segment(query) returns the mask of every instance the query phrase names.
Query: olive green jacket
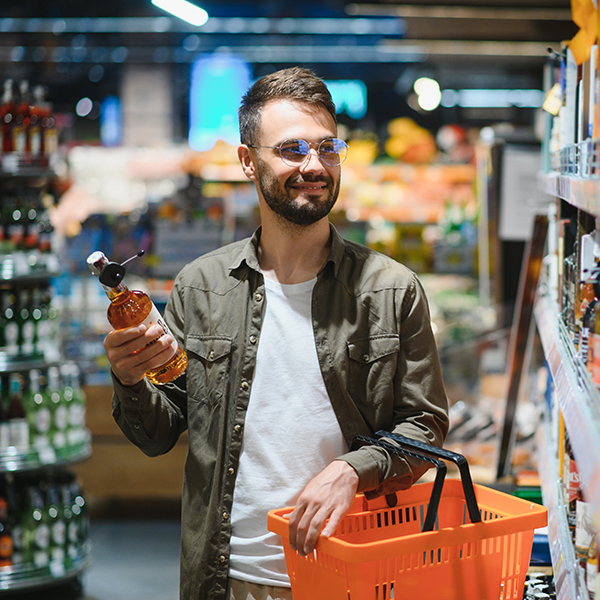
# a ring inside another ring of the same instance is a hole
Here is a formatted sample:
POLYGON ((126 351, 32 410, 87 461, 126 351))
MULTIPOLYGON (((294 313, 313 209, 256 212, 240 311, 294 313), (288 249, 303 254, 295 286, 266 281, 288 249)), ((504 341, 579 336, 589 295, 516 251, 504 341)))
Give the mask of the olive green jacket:
MULTIPOLYGON (((203 256, 186 266, 177 277, 164 315, 173 332, 185 349, 189 360, 186 374, 172 384, 157 387, 145 381, 128 388, 114 381, 113 416, 125 435, 151 457, 168 452, 187 428, 189 433, 189 451, 186 462, 182 506, 181 600, 226 600, 233 493, 262 322, 265 288, 257 257, 260 228, 250 240, 239 241, 203 256)), ((369 435, 382 428, 440 446, 448 429, 447 404, 425 293, 413 272, 391 259, 345 239, 331 226, 332 243, 329 258, 320 270, 313 292, 312 313, 315 342, 324 382, 345 439, 350 444, 355 435, 369 435)), ((382 494, 410 487, 427 469, 370 446, 339 457, 354 467, 359 476, 359 490, 382 494)))

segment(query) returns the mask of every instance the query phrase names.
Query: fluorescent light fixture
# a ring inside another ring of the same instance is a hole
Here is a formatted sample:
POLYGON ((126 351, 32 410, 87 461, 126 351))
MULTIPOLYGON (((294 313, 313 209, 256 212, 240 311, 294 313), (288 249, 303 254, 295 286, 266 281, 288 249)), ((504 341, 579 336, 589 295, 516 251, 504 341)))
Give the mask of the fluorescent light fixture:
POLYGON ((200 26, 206 23, 208 19, 208 13, 203 9, 185 0, 152 0, 152 4, 195 26, 200 26))
POLYGON ((519 108, 538 108, 542 106, 544 101, 544 91, 533 89, 466 89, 458 90, 446 89, 442 91, 441 100, 441 105, 447 108, 457 106, 465 108, 507 108, 513 106, 519 108))

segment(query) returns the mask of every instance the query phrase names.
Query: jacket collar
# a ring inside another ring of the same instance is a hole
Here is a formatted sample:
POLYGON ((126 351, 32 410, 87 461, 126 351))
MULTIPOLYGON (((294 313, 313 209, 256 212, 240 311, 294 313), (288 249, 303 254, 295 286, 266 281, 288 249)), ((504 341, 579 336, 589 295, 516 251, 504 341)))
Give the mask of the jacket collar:
MULTIPOLYGON (((238 269, 245 263, 247 267, 260 273, 260 267, 258 257, 258 245, 260 238, 262 228, 259 226, 251 237, 241 247, 240 251, 234 258, 230 266, 230 271, 232 272, 238 269)), ((337 276, 345 251, 345 241, 334 226, 330 222, 331 246, 329 256, 319 273, 320 274, 330 262, 333 263, 335 276, 337 276)))

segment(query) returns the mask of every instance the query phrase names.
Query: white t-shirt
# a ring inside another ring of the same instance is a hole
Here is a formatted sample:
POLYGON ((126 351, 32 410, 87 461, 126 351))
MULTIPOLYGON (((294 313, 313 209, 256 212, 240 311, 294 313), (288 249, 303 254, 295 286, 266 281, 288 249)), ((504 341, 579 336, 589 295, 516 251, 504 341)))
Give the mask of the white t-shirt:
POLYGON ((308 482, 334 459, 348 450, 325 387, 317 356, 311 317, 311 298, 316 279, 299 284, 284 285, 265 278, 266 296, 265 313, 259 342, 256 367, 245 424, 243 442, 233 500, 230 577, 264 585, 289 586, 281 538, 267 530, 267 514, 269 510, 294 505, 299 494, 308 482))

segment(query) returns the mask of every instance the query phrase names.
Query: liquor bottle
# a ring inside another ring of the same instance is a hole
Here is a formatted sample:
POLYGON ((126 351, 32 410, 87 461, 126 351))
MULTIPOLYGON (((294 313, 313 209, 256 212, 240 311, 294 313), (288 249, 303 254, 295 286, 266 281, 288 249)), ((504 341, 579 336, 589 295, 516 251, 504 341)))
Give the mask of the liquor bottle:
POLYGON ((18 319, 20 335, 19 341, 20 353, 23 357, 32 357, 34 350, 34 345, 35 325, 31 315, 31 289, 28 287, 22 287, 18 297, 18 304, 19 308, 18 315, 18 319))
POLYGON ((122 281, 125 270, 123 266, 115 263, 110 263, 102 252, 96 251, 88 257, 87 262, 94 274, 98 276, 104 290, 111 302, 108 308, 107 315, 109 323, 116 329, 123 329, 143 324, 149 327, 155 324, 160 325, 164 334, 171 335, 173 340, 172 347, 175 353, 171 359, 159 368, 151 370, 146 373, 147 379, 155 384, 164 384, 174 380, 184 372, 187 366, 187 356, 174 338, 162 316, 149 297, 145 292, 137 290, 130 291, 122 281))
POLYGON ((10 446, 10 430, 9 415, 7 407, 8 403, 8 378, 6 374, 1 374, 0 379, 0 453, 6 451, 10 446))
POLYGON ((41 372, 37 369, 32 369, 29 373, 29 388, 25 400, 25 408, 30 430, 30 444, 39 451, 43 451, 50 447, 50 431, 52 415, 49 403, 50 399, 43 393, 41 372))
POLYGON ((38 85, 33 88, 33 103, 30 107, 30 118, 31 118, 29 134, 30 153, 33 158, 40 159, 45 155, 44 148, 43 123, 44 118, 48 116, 45 109, 44 88, 38 85))
POLYGON ((50 566, 53 576, 61 576, 65 574, 66 558, 66 525, 61 508, 60 497, 56 482, 50 481, 47 486, 45 509, 50 530, 50 543, 49 548, 50 566))
POLYGON ((59 484, 60 504, 60 508, 62 519, 65 525, 65 566, 68 571, 78 562, 78 536, 77 525, 74 519, 72 508, 71 486, 62 476, 59 484))
POLYGON ((23 532, 22 515, 23 505, 20 499, 20 482, 15 478, 13 474, 5 474, 7 488, 8 518, 12 533, 12 565, 21 565, 24 561, 23 532))
POLYGON ((83 443, 85 439, 86 399, 85 393, 81 387, 79 366, 73 362, 69 362, 61 365, 61 372, 64 384, 63 390, 63 394, 68 410, 68 421, 67 444, 70 446, 75 446, 83 443))
POLYGON ((13 544, 12 531, 8 516, 8 505, 5 481, 2 481, 2 485, 0 489, 0 567, 7 567, 12 565, 13 544))
POLYGON ((50 435, 50 440, 51 444, 59 453, 64 450, 67 442, 68 414, 68 410, 63 398, 61 391, 60 375, 59 368, 55 366, 50 366, 47 372, 47 386, 45 392, 50 399, 49 404, 52 416, 50 435))
POLYGON ((75 556, 82 557, 86 555, 88 551, 89 537, 89 516, 87 510, 86 503, 80 485, 75 476, 71 474, 71 480, 68 485, 69 485, 71 501, 71 510, 73 517, 73 534, 69 533, 69 539, 74 538, 76 546, 75 556))
POLYGON ((24 562, 35 565, 37 568, 47 567, 49 564, 50 528, 48 523, 48 519, 44 507, 44 501, 42 493, 39 487, 32 483, 26 488, 27 506, 23 516, 23 532, 24 562))
POLYGON ((7 154, 12 152, 12 127, 14 123, 15 110, 14 99, 14 83, 12 79, 7 79, 4 83, 4 87, 2 99, 0 106, 0 154, 7 154))
POLYGON ((30 442, 30 438, 29 427, 23 401, 23 376, 19 373, 11 373, 9 376, 9 387, 10 391, 8 412, 9 422, 10 445, 15 448, 20 452, 27 452, 30 442))
POLYGON ((3 345, 0 349, 1 353, 7 356, 12 357, 17 355, 19 350, 19 328, 17 320, 17 300, 13 289, 8 289, 2 295, 2 313, 0 317, 2 321, 3 329, 3 345))
POLYGON ((15 123, 12 130, 12 136, 13 152, 23 156, 28 155, 30 150, 29 137, 30 113, 30 101, 29 84, 27 80, 22 80, 19 86, 20 98, 15 113, 15 123))

